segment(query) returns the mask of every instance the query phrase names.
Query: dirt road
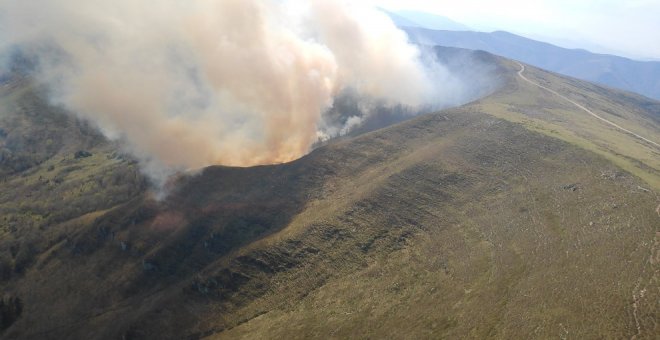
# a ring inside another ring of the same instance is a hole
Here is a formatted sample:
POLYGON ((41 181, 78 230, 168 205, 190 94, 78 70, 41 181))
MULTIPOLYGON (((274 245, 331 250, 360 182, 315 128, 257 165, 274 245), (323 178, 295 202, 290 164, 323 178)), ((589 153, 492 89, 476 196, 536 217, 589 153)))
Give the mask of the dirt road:
POLYGON ((523 74, 525 70, 525 66, 519 62, 515 62, 522 68, 518 72, 519 77, 525 81, 531 84, 547 91, 571 103, 592 116, 612 126, 621 131, 631 135, 643 141, 653 145, 660 148, 660 144, 650 140, 624 128, 619 125, 600 116, 582 105, 563 95, 549 88, 534 82, 525 77, 523 74))

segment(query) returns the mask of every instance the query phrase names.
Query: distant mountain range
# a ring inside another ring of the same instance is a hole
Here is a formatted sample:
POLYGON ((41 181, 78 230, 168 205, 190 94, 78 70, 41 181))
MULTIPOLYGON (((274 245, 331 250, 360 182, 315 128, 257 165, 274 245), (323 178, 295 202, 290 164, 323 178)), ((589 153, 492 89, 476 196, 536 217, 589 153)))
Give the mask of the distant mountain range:
POLYGON ((485 32, 475 32, 461 24, 440 16, 416 12, 401 11, 394 13, 387 12, 395 23, 407 32, 413 41, 422 44, 481 50, 524 62, 544 69, 611 87, 634 92, 660 101, 660 61, 638 61, 612 55, 593 53, 583 49, 568 49, 516 35, 505 31, 485 32))
POLYGON ((402 27, 417 27, 438 30, 467 31, 473 30, 469 27, 445 17, 429 13, 408 10, 393 12, 382 10, 387 13, 397 26, 402 27))

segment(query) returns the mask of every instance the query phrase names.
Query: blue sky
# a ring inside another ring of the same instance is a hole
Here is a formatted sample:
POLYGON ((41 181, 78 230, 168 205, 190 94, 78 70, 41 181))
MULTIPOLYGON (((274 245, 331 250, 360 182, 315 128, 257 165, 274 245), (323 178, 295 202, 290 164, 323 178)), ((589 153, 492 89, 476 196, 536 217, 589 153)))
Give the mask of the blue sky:
POLYGON ((606 52, 644 59, 660 59, 660 0, 502 0, 494 1, 472 0, 371 0, 374 4, 391 10, 408 9, 419 10, 445 16, 479 30, 489 31, 498 29, 505 30, 569 47, 583 47, 600 52, 606 52))

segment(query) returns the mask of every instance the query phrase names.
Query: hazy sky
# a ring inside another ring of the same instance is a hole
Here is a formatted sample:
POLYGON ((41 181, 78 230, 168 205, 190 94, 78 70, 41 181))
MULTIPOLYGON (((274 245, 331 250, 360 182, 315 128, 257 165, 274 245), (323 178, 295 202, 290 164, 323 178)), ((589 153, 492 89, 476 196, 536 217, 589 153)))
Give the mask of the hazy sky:
POLYGON ((494 1, 472 0, 372 0, 379 6, 389 9, 416 9, 445 16, 479 30, 487 30, 500 29, 539 38, 546 38, 552 42, 575 47, 580 45, 593 50, 600 46, 602 51, 615 52, 635 57, 660 59, 660 0, 500 0, 494 1))

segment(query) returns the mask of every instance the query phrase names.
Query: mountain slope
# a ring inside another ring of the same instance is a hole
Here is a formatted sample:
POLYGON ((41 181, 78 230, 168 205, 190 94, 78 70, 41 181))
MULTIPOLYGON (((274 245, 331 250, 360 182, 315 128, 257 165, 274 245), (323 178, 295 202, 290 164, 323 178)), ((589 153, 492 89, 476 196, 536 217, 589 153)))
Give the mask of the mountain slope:
MULTIPOLYGON (((40 305, 32 303, 24 294, 16 295, 15 285, 30 282, 29 273, 36 271, 44 275, 43 279, 52 279, 39 270, 41 264, 52 257, 52 251, 61 247, 78 251, 71 247, 69 238, 80 225, 88 225, 111 208, 121 205, 142 194, 147 184, 138 171, 136 162, 119 152, 114 145, 103 138, 95 129, 60 110, 49 105, 44 99, 43 91, 23 77, 9 77, 0 83, 0 285, 3 293, 0 303, 0 332, 4 331, 40 305)), ((3 338, 13 338, 4 333, 3 338)))
MULTIPOLYGON (((247 168, 209 167, 196 176, 183 176, 173 182, 170 197, 159 203, 136 182, 128 200, 61 223, 46 223, 32 249, 35 261, 2 282, 3 291, 15 300, 5 299, 6 312, 21 310, 4 331, 3 337, 32 339, 57 338, 340 338, 352 337, 389 338, 538 338, 561 337, 594 338, 651 337, 658 332, 657 286, 660 260, 658 148, 593 117, 565 99, 520 78, 518 63, 475 52, 476 57, 494 62, 503 84, 497 92, 472 104, 423 116, 360 136, 337 141, 289 164, 247 168)), ((659 136, 658 103, 525 66, 524 76, 584 106, 622 127, 654 141, 659 136)), ((98 168, 98 164, 116 164, 112 157, 98 157, 97 164, 71 170, 71 175, 98 168)), ((0 242, 10 260, 15 240, 4 234, 0 242)), ((8 180, 21 182, 22 173, 13 173, 8 180)), ((119 169, 130 169, 131 164, 122 162, 119 169)), ((79 196, 73 191, 63 202, 79 196)), ((438 49, 442 53, 457 53, 451 49, 438 49)))
MULTIPOLYGON (((375 228, 385 235, 377 238, 382 248, 394 247, 395 251, 367 248, 378 254, 348 276, 330 279, 294 306, 264 308, 261 301, 256 304, 268 312, 223 333, 216 338, 343 337, 543 338, 568 335, 580 338, 651 336, 657 331, 657 292, 650 293, 657 286, 658 272, 658 196, 601 157, 567 144, 482 115, 496 108, 490 105, 520 98, 521 91, 528 101, 540 100, 543 108, 563 103, 541 92, 527 96, 533 89, 517 79, 499 93, 474 104, 419 119, 364 138, 396 140, 395 132, 410 131, 411 135, 431 137, 419 146, 410 145, 407 155, 392 163, 411 166, 404 170, 386 164, 381 171, 365 175, 374 189, 354 200, 332 225, 346 233, 340 243, 351 243, 364 229, 375 228)), ((332 262, 355 262, 362 255, 340 252, 332 262)), ((302 271, 296 279, 306 283, 310 275, 302 271)), ((553 76, 535 69, 535 76, 553 76)), ((638 118, 647 119, 645 111, 638 118)))
POLYGON ((499 31, 491 33, 441 30, 434 30, 418 27, 406 27, 406 31, 413 40, 424 44, 437 45, 486 51, 509 58, 521 61, 544 69, 608 86, 641 94, 651 98, 660 99, 660 62, 648 61, 636 61, 625 58, 609 55, 592 53, 584 50, 574 49, 567 49, 515 35, 507 32, 499 31))
POLYGON ((532 130, 561 139, 600 154, 624 169, 646 180, 648 184, 656 189, 660 188, 660 150, 657 144, 660 136, 660 103, 633 94, 611 90, 554 74, 529 66, 521 73, 520 64, 514 62, 508 67, 518 70, 516 84, 510 83, 508 88, 477 103, 480 108, 496 116, 520 123, 532 130), (591 115, 585 109, 608 121, 608 123, 591 115))

